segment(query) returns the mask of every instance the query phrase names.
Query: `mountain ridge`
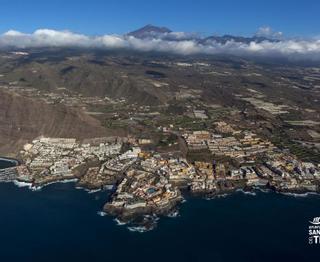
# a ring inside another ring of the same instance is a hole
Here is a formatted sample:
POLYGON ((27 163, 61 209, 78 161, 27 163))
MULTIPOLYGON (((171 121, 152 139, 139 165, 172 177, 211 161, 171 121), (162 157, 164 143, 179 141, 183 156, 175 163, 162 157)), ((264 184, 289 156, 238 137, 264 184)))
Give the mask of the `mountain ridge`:
POLYGON ((201 37, 195 34, 190 34, 183 32, 175 32, 168 28, 163 26, 157 26, 149 24, 138 29, 128 33, 126 36, 132 36, 139 39, 154 38, 174 41, 193 40, 201 44, 207 44, 211 42, 216 42, 220 44, 225 44, 230 41, 241 43, 249 44, 252 42, 260 43, 265 41, 272 42, 279 42, 279 39, 263 36, 254 35, 250 37, 233 35, 229 34, 225 34, 221 36, 217 35, 213 35, 205 37, 201 37), (183 34, 185 36, 181 36, 183 34), (181 34, 178 36, 176 35, 181 34))
POLYGON ((173 31, 165 27, 161 27, 155 26, 151 24, 148 24, 144 26, 143 27, 128 33, 127 35, 129 36, 133 36, 137 38, 144 38, 149 36, 153 34, 155 35, 158 34, 170 33, 173 31))

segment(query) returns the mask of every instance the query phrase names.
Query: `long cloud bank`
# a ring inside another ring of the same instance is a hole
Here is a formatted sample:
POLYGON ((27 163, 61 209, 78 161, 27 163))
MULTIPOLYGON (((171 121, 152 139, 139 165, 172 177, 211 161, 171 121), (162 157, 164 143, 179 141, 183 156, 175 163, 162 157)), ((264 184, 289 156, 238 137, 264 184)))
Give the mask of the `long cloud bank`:
POLYGON ((184 55, 201 54, 229 54, 243 56, 258 56, 281 57, 300 60, 301 59, 320 61, 320 39, 303 40, 299 39, 289 40, 284 39, 277 41, 270 41, 266 40, 261 42, 253 41, 248 43, 238 42, 231 40, 224 43, 220 43, 216 41, 199 41, 199 38, 185 37, 185 33, 178 33, 180 32, 171 33, 170 37, 153 37, 141 39, 126 35, 115 35, 89 36, 68 31, 59 31, 47 29, 40 29, 31 34, 27 34, 12 30, 0 35, 0 48, 9 48, 7 47, 22 48, 51 47, 73 47, 92 48, 115 49, 128 49, 142 51, 155 51, 166 52, 184 55))

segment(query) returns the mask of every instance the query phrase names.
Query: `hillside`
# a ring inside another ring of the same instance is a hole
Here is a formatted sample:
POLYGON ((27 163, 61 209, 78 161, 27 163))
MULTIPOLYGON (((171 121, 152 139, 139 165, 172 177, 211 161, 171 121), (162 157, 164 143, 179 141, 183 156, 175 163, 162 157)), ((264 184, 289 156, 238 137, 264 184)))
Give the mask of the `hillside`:
POLYGON ((0 90, 0 154, 5 155, 15 153, 25 143, 40 135, 56 137, 75 137, 79 139, 90 137, 94 137, 108 135, 112 134, 102 127, 98 121, 80 111, 75 111, 61 105, 55 106, 46 104, 40 101, 36 101, 14 94, 10 94, 4 91, 0 90))

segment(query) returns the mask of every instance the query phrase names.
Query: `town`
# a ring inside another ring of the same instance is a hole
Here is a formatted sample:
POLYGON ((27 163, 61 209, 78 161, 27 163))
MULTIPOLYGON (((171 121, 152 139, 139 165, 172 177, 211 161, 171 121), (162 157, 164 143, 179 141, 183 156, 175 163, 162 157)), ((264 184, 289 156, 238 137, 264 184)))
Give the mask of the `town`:
POLYGON ((223 121, 215 122, 215 129, 194 131, 183 129, 179 135, 187 149, 187 155, 180 152, 157 152, 148 147, 152 141, 147 139, 138 139, 132 136, 122 137, 110 137, 90 139, 79 141, 73 138, 58 138, 40 137, 24 145, 20 153, 21 165, 1 170, 1 181, 14 181, 18 183, 25 183, 34 189, 38 189, 49 184, 64 181, 76 181, 76 186, 91 190, 104 190, 111 192, 111 196, 103 208, 104 212, 115 217, 120 221, 128 223, 146 215, 167 215, 178 208, 179 204, 183 201, 185 192, 197 196, 216 196, 233 192, 239 189, 249 192, 258 188, 269 189, 284 193, 293 193, 320 192, 320 166, 314 163, 301 161, 297 157, 285 150, 279 150, 272 142, 260 137, 251 131, 239 129, 223 121), (194 159, 199 153, 204 155, 203 159, 194 159))

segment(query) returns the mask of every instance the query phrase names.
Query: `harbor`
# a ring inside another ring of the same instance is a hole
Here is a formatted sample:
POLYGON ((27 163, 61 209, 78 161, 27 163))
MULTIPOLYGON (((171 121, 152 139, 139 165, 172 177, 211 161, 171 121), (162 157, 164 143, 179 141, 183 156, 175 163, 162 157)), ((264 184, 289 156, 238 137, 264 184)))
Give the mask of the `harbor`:
POLYGON ((6 168, 16 166, 19 164, 19 161, 15 159, 3 157, 0 157, 0 170, 6 168))

